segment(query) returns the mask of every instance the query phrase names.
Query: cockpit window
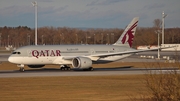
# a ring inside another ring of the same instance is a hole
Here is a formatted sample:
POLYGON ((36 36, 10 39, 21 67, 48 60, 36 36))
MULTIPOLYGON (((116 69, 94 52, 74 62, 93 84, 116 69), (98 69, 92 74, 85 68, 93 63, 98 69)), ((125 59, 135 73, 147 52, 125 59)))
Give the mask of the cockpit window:
POLYGON ((14 52, 11 54, 22 54, 19 52, 14 52))
POLYGON ((14 54, 16 54, 16 52, 11 53, 14 54))

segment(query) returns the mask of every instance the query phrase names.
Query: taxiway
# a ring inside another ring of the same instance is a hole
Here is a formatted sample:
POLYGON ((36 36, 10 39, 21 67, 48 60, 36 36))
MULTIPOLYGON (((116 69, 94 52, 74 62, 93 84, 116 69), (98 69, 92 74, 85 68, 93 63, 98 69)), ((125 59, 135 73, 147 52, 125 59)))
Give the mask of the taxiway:
POLYGON ((180 70, 179 72, 178 68, 164 68, 158 69, 156 68, 152 69, 154 68, 149 69, 145 68, 133 68, 127 67, 129 68, 125 68, 119 67, 121 68, 95 68, 94 71, 62 71, 58 69, 40 69, 26 70, 25 72, 21 72, 17 70, 14 70, 0 71, 0 78, 5 78, 22 77, 44 77, 61 76, 59 77, 68 76, 102 76, 119 75, 137 75, 146 74, 151 72, 152 73, 166 73, 170 72, 175 71, 179 73, 180 73, 180 70))

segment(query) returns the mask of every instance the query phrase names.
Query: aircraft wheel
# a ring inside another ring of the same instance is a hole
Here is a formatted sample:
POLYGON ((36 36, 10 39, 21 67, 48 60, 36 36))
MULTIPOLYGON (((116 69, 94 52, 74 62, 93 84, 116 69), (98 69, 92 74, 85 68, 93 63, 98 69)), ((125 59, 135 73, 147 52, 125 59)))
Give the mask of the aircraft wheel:
POLYGON ((94 69, 95 68, 91 67, 90 66, 89 71, 93 71, 94 69))
POLYGON ((24 68, 19 68, 21 69, 18 71, 23 72, 26 70, 24 68))
POLYGON ((64 67, 64 70, 68 71, 72 69, 69 67, 64 67))
POLYGON ((62 70, 62 71, 66 69, 63 67, 61 67, 60 70, 62 70))
POLYGON ((69 69, 66 67, 63 69, 66 71, 69 69))
POLYGON ((67 68, 70 72, 71 68, 70 67, 67 68))

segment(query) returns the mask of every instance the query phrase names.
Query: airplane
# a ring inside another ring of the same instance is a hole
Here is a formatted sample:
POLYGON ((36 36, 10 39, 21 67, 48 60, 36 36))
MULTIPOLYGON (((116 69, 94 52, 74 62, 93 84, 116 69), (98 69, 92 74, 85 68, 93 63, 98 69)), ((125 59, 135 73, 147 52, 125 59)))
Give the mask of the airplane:
POLYGON ((93 70, 92 64, 101 64, 108 63, 120 60, 130 56, 135 53, 144 52, 144 51, 159 50, 157 49, 137 50, 132 48, 132 44, 134 39, 135 33, 137 26, 139 18, 140 17, 135 17, 125 29, 121 36, 119 38, 114 44, 110 45, 105 45, 107 44, 101 45, 36 45, 24 46, 17 49, 13 51, 11 55, 9 56, 8 61, 15 64, 19 67, 21 72, 25 72, 24 67, 26 65, 31 68, 41 68, 46 65, 52 64, 56 65, 60 65, 60 69, 63 70, 72 70, 70 69, 77 70, 89 70, 89 71, 93 70))

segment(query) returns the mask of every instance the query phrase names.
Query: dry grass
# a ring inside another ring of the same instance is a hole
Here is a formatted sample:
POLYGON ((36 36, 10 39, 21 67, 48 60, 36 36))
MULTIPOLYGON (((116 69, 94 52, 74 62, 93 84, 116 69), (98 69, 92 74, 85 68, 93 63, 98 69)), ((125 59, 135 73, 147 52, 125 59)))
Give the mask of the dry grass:
MULTIPOLYGON (((0 78, 0 101, 15 101, 13 100, 22 101, 33 101, 31 100, 40 101, 131 101, 135 99, 137 99, 134 101, 139 101, 139 99, 146 99, 146 97, 152 96, 148 87, 146 84, 146 79, 145 75, 121 75, 117 76, 93 76, 63 77, 40 77, 18 78, 0 78)), ((145 68, 156 67, 173 67, 178 66, 177 64, 161 63, 129 63, 115 62, 115 63, 99 65, 93 65, 93 67, 97 68, 104 67, 102 68, 115 67, 121 67, 132 66, 141 68, 141 67, 145 68)), ((16 70, 20 69, 15 65, 7 62, 3 62, 0 66, 0 70, 16 70)), ((59 66, 58 66, 50 65, 46 67, 59 68, 59 66)), ((30 68, 24 67, 28 70, 30 68)))
POLYGON ((133 96, 137 98, 139 98, 140 94, 145 93, 147 92, 147 88, 145 87, 145 83, 143 83, 143 81, 144 77, 139 75, 124 76, 120 75, 122 76, 104 76, 74 77, 47 77, 25 78, 0 78, 0 101, 32 101, 126 101, 131 100, 129 96, 133 96))

